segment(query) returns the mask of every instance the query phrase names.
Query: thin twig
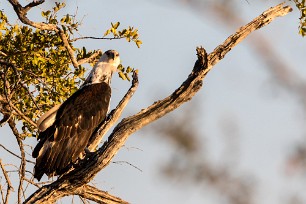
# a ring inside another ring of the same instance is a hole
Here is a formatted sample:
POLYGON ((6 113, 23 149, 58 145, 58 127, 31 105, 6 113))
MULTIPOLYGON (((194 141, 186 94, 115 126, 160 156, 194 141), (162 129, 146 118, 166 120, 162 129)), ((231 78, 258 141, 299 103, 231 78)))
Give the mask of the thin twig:
POLYGON ((41 110, 40 109, 37 104, 32 94, 27 86, 23 83, 21 83, 23 88, 28 92, 28 94, 30 97, 35 106, 36 106, 37 110, 41 110))
POLYGON ((86 37, 81 37, 75 38, 70 40, 70 42, 73 42, 79 40, 87 39, 91 39, 106 40, 111 40, 122 39, 126 37, 94 37, 84 36, 86 37))
POLYGON ((143 172, 141 169, 134 165, 126 161, 115 161, 111 163, 122 165, 123 164, 129 164, 127 165, 131 166, 141 172, 143 172))
POLYGON ((30 124, 34 126, 35 127, 37 127, 36 123, 35 123, 29 118, 21 112, 18 108, 13 105, 10 99, 11 99, 11 94, 10 85, 7 79, 7 75, 8 67, 11 67, 15 73, 18 78, 18 81, 20 81, 20 77, 17 69, 13 64, 2 60, 0 60, 0 64, 6 65, 6 68, 4 72, 4 79, 3 77, 4 83, 4 91, 6 102, 10 108, 10 109, 15 111, 17 114, 18 115, 30 124))
POLYGON ((16 115, 19 116, 30 124, 34 127, 37 127, 37 124, 34 122, 20 111, 18 108, 9 101, 7 101, 10 106, 16 113, 12 112, 16 115))
POLYGON ((75 69, 76 68, 79 66, 79 65, 74 55, 74 52, 69 43, 68 39, 66 35, 62 29, 58 29, 58 34, 59 34, 66 49, 70 57, 72 63, 75 69))
POLYGON ((89 204, 89 202, 84 198, 80 196, 79 197, 83 204, 89 204))
POLYGON ((18 131, 16 127, 16 125, 12 119, 9 120, 9 125, 13 133, 14 134, 18 144, 20 150, 21 156, 21 160, 19 170, 19 178, 18 195, 18 204, 21 203, 21 199, 23 191, 23 181, 25 177, 25 172, 26 164, 25 153, 22 140, 18 131))
MULTIPOLYGON (((11 118, 12 114, 4 114, 3 118, 0 120, 0 127, 3 127, 10 118, 11 118)), ((2 109, 1 110, 2 112, 2 109)))
MULTIPOLYGON (((23 191, 23 195, 25 199, 25 193, 31 183, 27 182, 27 183, 23 191)), ((24 180, 24 181, 28 180, 25 175, 24 180)), ((32 179, 34 179, 34 175, 32 173, 32 179)), ((27 171, 26 170, 26 172, 27 172, 27 171)))
MULTIPOLYGON (((7 69, 8 71, 7 66, 4 71, 4 79, 3 77, 4 83, 3 89, 4 91, 5 97, 8 102, 10 102, 10 85, 7 79, 7 69)), ((10 105, 12 104, 9 103, 8 104, 10 108, 11 109, 12 109, 10 105)))
POLYGON ((2 202, 4 204, 5 202, 4 194, 2 185, 0 183, 0 190, 2 202))
POLYGON ((1 159, 0 160, 0 166, 4 176, 7 183, 7 190, 5 198, 4 204, 7 204, 8 202, 8 200, 11 190, 15 191, 14 190, 14 189, 12 185, 9 177, 6 170, 5 169, 1 159))
MULTIPOLYGON (((29 95, 31 99, 39 111, 39 108, 36 103, 33 96, 32 95, 30 91, 27 86, 23 83, 21 81, 19 72, 15 66, 14 64, 1 60, 0 59, 0 64, 6 65, 7 67, 11 67, 13 70, 15 74, 16 77, 17 75, 17 83, 14 85, 17 86, 17 85, 20 81, 23 88, 25 88, 29 95)), ((6 72, 9 70, 4 71, 6 72)), ((6 73, 5 74, 6 76, 6 73)))
POLYGON ((35 7, 45 2, 45 0, 35 0, 33 1, 24 7, 24 12, 28 12, 31 8, 35 7))
POLYGON ((31 178, 31 180, 25 177, 24 180, 30 184, 31 184, 37 187, 38 188, 42 187, 41 186, 41 184, 40 186, 37 182, 36 184, 31 178))
MULTIPOLYGON (((8 152, 14 156, 20 159, 23 159, 21 157, 10 150, 5 147, 4 145, 0 144, 0 148, 1 147, 8 152)), ((36 163, 30 160, 25 160, 30 163, 34 164, 36 163)))
POLYGON ((90 56, 90 57, 78 60, 78 63, 79 65, 93 61, 96 57, 102 54, 102 51, 101 50, 97 50, 97 51, 90 56))

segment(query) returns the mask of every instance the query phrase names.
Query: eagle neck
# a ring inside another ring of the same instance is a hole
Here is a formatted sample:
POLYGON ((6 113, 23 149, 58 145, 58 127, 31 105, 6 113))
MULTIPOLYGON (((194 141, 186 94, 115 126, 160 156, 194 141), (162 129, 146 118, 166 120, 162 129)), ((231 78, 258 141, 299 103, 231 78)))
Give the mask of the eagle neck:
POLYGON ((87 84, 91 84, 100 83, 104 82, 110 85, 111 81, 111 78, 114 70, 116 70, 116 67, 108 63, 102 62, 98 62, 94 67, 85 82, 87 86, 87 84))

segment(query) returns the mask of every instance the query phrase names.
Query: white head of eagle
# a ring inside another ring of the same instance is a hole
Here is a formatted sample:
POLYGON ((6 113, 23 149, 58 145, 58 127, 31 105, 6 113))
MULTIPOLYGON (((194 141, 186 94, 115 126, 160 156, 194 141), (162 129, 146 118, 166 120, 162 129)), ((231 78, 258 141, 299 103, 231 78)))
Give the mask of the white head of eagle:
POLYGON ((44 173, 49 176, 60 175, 66 172, 77 159, 87 146, 91 136, 99 124, 105 120, 108 111, 111 94, 110 84, 112 75, 116 70, 120 62, 119 52, 113 50, 109 50, 104 53, 91 71, 81 88, 72 95, 63 103, 51 109, 40 118, 37 123, 40 131, 38 138, 39 142, 34 149, 32 155, 36 159, 36 163, 34 167, 34 177, 40 180, 44 173))

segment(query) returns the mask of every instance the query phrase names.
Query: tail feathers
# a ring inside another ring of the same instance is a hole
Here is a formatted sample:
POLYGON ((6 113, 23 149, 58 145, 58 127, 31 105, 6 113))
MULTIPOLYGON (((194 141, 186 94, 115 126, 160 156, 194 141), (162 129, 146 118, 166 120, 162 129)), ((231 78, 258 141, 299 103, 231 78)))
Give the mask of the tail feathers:
POLYGON ((34 149, 32 153, 32 157, 35 158, 37 158, 39 155, 40 151, 43 147, 46 141, 51 139, 53 138, 54 130, 51 128, 49 128, 43 132, 40 133, 38 137, 39 142, 38 143, 34 149))
POLYGON ((35 158, 37 158, 41 149, 43 146, 45 141, 44 140, 40 140, 39 142, 34 149, 32 153, 32 157, 35 158))
MULTIPOLYGON (((70 169, 71 165, 70 164, 71 156, 70 148, 65 148, 63 152, 59 150, 64 148, 62 146, 58 146, 59 143, 56 143, 47 141, 41 145, 43 147, 37 147, 37 150, 34 149, 33 154, 33 157, 36 156, 36 163, 34 167, 34 178, 37 178, 38 182, 40 180, 44 173, 48 176, 50 177, 63 174, 64 173, 68 170, 70 169), (35 152, 34 151, 37 151, 37 153, 35 152)), ((39 146, 40 144, 36 145, 39 146)))
POLYGON ((44 171, 40 169, 35 166, 34 169, 34 178, 35 178, 39 181, 40 181, 44 173, 44 171))

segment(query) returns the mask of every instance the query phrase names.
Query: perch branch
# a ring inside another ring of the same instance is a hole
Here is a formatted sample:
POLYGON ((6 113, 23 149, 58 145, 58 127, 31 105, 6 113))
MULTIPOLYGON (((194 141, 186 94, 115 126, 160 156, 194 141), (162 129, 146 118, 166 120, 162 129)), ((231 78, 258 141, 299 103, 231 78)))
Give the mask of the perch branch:
POLYGON ((89 141, 90 146, 89 144, 88 148, 90 151, 94 151, 98 145, 102 138, 120 117, 124 109, 135 92, 138 86, 138 77, 136 72, 133 73, 133 78, 132 85, 121 101, 119 103, 115 109, 111 111, 107 118, 105 122, 99 126, 98 130, 96 131, 92 137, 91 141, 89 141))

